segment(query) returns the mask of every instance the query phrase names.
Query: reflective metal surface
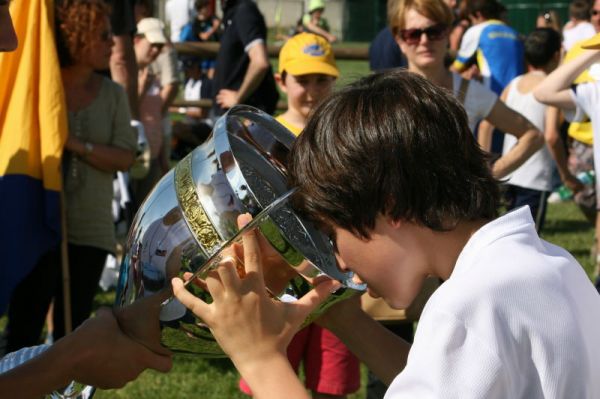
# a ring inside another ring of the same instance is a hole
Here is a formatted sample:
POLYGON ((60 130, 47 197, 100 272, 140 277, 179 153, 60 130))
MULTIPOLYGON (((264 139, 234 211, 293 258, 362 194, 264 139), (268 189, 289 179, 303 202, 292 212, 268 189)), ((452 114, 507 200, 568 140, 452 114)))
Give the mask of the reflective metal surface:
MULTIPOLYGON (((219 262, 224 254, 235 255, 240 235, 236 224, 237 216, 248 211, 255 219, 247 228, 258 229, 265 245, 263 252, 265 279, 269 293, 281 300, 294 300, 310 290, 315 278, 319 278, 324 274, 341 282, 345 286, 329 298, 310 318, 315 317, 332 304, 365 289, 352 283, 350 274, 343 273, 337 268, 332 246, 328 238, 294 213, 285 196, 289 189, 286 183, 286 158, 294 139, 293 135, 268 115, 247 106, 236 106, 218 120, 210 137, 185 158, 159 182, 140 207, 129 233, 119 279, 116 302, 117 306, 124 306, 169 286, 171 278, 190 272, 202 279, 208 270, 219 262)), ((189 353, 209 357, 225 356, 208 330, 201 321, 174 298, 164 303, 160 314, 162 344, 177 353, 189 353)), ((211 302, 210 294, 200 286, 188 283, 187 288, 199 297, 211 302)))

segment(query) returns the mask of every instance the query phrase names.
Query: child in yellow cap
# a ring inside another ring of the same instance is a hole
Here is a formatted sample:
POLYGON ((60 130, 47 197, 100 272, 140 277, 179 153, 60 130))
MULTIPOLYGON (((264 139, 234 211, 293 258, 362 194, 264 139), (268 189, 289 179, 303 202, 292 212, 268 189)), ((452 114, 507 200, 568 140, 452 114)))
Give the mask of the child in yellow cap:
MULTIPOLYGON (((279 68, 275 78, 282 91, 287 94, 288 110, 275 118, 297 136, 302 132, 310 114, 317 104, 331 94, 335 81, 339 74, 329 42, 321 36, 310 33, 301 33, 289 39, 282 48, 279 55, 279 68)), ((360 374, 359 361, 339 339, 331 332, 312 323, 297 333, 288 347, 287 354, 292 367, 297 371, 301 362, 303 363, 306 387, 311 390, 313 398, 344 398, 360 388, 360 374)), ((239 383, 241 391, 251 395, 250 389, 243 379, 239 383)))
POLYGON ((286 93, 288 106, 287 110, 276 119, 298 137, 306 123, 309 115, 318 102, 331 94, 335 81, 339 74, 331 47, 328 41, 319 35, 308 33, 301 33, 289 39, 280 50, 278 71, 275 75, 275 79, 282 92, 286 93))

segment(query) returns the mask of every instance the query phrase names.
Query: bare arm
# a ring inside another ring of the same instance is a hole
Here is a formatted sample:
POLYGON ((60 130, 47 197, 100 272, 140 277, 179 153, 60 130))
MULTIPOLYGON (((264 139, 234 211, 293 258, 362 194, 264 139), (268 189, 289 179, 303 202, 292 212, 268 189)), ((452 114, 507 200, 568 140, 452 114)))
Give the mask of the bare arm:
POLYGON ((583 184, 569 171, 568 166, 564 143, 560 135, 559 125, 560 123, 559 112, 556 107, 548 107, 546 113, 544 137, 550 153, 555 162, 562 182, 568 187, 576 193, 577 192, 583 189, 583 184))
POLYGON ((162 100, 162 104, 161 111, 163 118, 167 113, 169 108, 173 102, 177 95, 179 90, 179 82, 174 82, 166 85, 161 89, 160 96, 162 100))
MULTIPOLYGON (((232 258, 226 259, 218 265, 217 269, 209 272, 204 284, 208 288, 213 300, 210 304, 191 294, 183 285, 183 281, 177 278, 172 280, 174 294, 180 301, 207 324, 224 352, 229 355, 234 364, 248 384, 256 398, 296 398, 309 399, 308 394, 289 364, 286 353, 286 349, 293 336, 311 311, 328 296, 334 285, 331 280, 323 281, 311 291, 295 302, 285 302, 273 300, 267 293, 263 271, 263 264, 265 257, 261 254, 259 241, 254 230, 243 235, 243 254, 245 274, 240 276, 232 258)), ((250 216, 246 214, 238 217, 238 222, 241 227, 250 221, 250 216)))
POLYGON ((367 314, 360 307, 360 301, 356 301, 360 297, 356 297, 335 305, 323 316, 317 322, 334 333, 359 359, 367 365, 372 372, 376 375, 387 385, 404 369, 410 348, 410 344, 397 336, 367 314))
POLYGON ((336 36, 321 28, 317 25, 311 21, 310 21, 305 24, 308 29, 313 32, 324 37, 330 42, 334 42, 338 39, 337 38, 336 36))
POLYGON ((220 21, 219 19, 215 18, 213 21, 211 28, 207 31, 199 34, 201 40, 205 41, 207 40, 219 29, 220 21))
POLYGON ((163 350, 164 354, 157 354, 131 339, 122 332, 111 310, 105 308, 99 310, 97 316, 84 322, 78 329, 57 342, 47 350, 35 358, 5 373, 0 375, 0 391, 4 397, 38 398, 64 387, 73 380, 105 389, 121 387, 138 376, 145 368, 152 368, 166 373, 171 367, 171 357, 163 350))
MULTIPOLYGON (((491 150, 493 138, 494 127, 489 121, 484 119, 480 123, 478 127, 477 134, 478 142, 480 146, 484 151, 489 153, 491 150)), ((510 84, 503 91, 500 97, 501 101, 505 101, 507 96, 510 84)))
POLYGON ((579 74, 580 74, 592 63, 596 61, 600 58, 600 51, 596 50, 585 50, 583 54, 571 61, 562 65, 556 69, 545 78, 541 84, 539 84, 533 92, 536 99, 545 104, 555 106, 567 110, 571 110, 576 107, 570 92, 570 87, 579 74))
POLYGON ((491 150, 493 134, 493 126, 486 119, 480 122, 477 132, 477 139, 480 146, 485 152, 490 152, 491 150))
POLYGON ((77 154, 89 164, 100 170, 107 172, 125 171, 129 169, 134 162, 135 156, 133 151, 111 146, 99 144, 92 144, 93 148, 91 152, 87 150, 84 142, 76 137, 70 136, 64 148, 77 154))
POLYGON ((514 147, 495 162, 492 170, 494 177, 499 178, 504 177, 519 167, 534 153, 542 147, 544 141, 542 133, 537 129, 522 115, 506 106, 500 99, 494 106, 486 119, 489 123, 495 126, 504 132, 511 134, 517 138, 517 142, 514 147))
POLYGON ((125 89, 128 97, 131 114, 134 119, 139 119, 138 84, 137 64, 133 47, 133 41, 130 35, 120 35, 114 37, 114 43, 113 50, 110 61, 110 67, 112 78, 114 81, 122 85, 125 89))
POLYGON ((256 43, 248 50, 248 54, 250 61, 243 81, 240 87, 237 91, 225 89, 220 90, 216 97, 216 101, 224 108, 230 108, 235 105, 244 102, 258 87, 268 71, 270 66, 266 47, 264 43, 256 43))

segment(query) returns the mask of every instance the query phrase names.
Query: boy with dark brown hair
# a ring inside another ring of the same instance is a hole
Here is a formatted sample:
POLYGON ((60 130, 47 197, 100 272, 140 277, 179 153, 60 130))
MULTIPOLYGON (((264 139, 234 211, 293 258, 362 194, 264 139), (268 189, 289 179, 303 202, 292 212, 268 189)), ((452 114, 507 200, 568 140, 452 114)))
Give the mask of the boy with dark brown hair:
MULTIPOLYGON (((389 386, 385 398, 535 398, 596 397, 600 392, 600 349, 597 344, 600 322, 591 310, 600 307, 600 298, 583 270, 565 250, 541 240, 526 206, 498 218, 499 188, 489 169, 486 158, 469 131, 465 112, 452 94, 409 72, 370 75, 327 99, 315 111, 292 150, 289 166, 291 184, 299 189, 293 200, 295 209, 316 223, 333 240, 340 269, 355 272, 355 281, 367 283, 369 294, 382 297, 392 308, 405 308, 412 302, 428 275, 446 280, 431 297, 423 310, 412 346, 389 332, 350 301, 338 305, 318 321, 332 331, 389 386)), ((307 393, 297 379, 285 356, 285 346, 308 313, 335 288, 335 282, 325 282, 294 303, 278 303, 269 297, 263 283, 261 257, 256 237, 252 232, 244 237, 245 276, 239 277, 232 262, 223 262, 207 280, 214 303, 208 304, 186 292, 180 279, 172 280, 177 298, 204 320, 258 398, 307 398, 307 393)), ((239 217, 240 226, 248 222, 248 215, 239 217)))

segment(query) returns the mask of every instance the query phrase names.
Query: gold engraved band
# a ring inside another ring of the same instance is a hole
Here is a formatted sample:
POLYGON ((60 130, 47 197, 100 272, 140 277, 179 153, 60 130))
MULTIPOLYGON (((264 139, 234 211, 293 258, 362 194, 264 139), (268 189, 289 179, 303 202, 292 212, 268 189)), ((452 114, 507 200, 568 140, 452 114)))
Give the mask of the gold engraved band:
POLYGON ((191 153, 178 163, 175 169, 175 189, 178 201, 189 227, 203 250, 210 256, 222 241, 203 208, 196 190, 192 175, 192 153, 191 153))

